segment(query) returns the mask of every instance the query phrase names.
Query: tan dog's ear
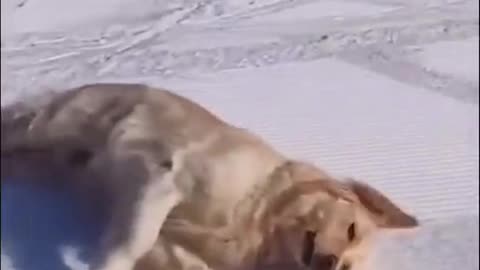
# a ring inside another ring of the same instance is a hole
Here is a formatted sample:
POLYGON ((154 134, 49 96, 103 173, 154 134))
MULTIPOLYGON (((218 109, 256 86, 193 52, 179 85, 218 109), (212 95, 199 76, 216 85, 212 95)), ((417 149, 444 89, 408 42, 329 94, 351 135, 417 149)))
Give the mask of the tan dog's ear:
POLYGON ((360 202, 371 214, 377 226, 384 228, 410 228, 417 227, 419 224, 415 217, 406 213, 402 210, 383 194, 377 190, 365 183, 362 183, 355 180, 349 180, 348 184, 353 192, 358 198, 360 202))

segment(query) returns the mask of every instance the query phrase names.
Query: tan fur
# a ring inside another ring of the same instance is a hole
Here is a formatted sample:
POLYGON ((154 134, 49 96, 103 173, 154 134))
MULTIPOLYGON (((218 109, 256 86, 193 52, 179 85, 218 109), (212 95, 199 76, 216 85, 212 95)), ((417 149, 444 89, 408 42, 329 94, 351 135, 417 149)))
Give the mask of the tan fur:
POLYGON ((356 270, 368 252, 368 244, 371 235, 381 228, 410 228, 418 226, 415 218, 405 213, 377 191, 367 185, 352 180, 338 181, 312 164, 288 159, 252 133, 228 124, 194 102, 167 91, 142 85, 124 84, 95 84, 76 88, 62 94, 55 94, 47 104, 35 105, 34 100, 2 108, 2 181, 15 178, 27 168, 35 173, 34 168, 50 172, 61 172, 63 182, 53 182, 53 185, 66 184, 75 187, 87 202, 101 202, 110 220, 109 228, 103 240, 103 251, 93 266, 93 270, 153 270, 214 269, 218 270, 263 269, 304 269, 302 252, 309 254, 305 238, 308 232, 315 232, 313 257, 308 266, 312 269, 325 270, 356 270), (355 222, 355 236, 349 240, 349 226, 355 222), (338 262, 328 266, 323 259, 328 255, 338 262))

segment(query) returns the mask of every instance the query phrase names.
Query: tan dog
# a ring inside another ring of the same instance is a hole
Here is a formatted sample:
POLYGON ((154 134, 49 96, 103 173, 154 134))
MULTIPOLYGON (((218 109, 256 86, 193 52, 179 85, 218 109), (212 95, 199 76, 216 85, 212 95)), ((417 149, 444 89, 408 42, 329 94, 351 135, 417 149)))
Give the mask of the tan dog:
POLYGON ((218 270, 241 269, 290 269, 355 270, 369 251, 367 245, 371 235, 381 228, 412 228, 418 225, 415 218, 405 213, 377 191, 365 184, 352 180, 338 181, 311 164, 286 158, 256 136, 247 131, 225 123, 197 104, 170 92, 141 85, 119 84, 94 84, 53 95, 47 102, 38 104, 36 99, 2 108, 2 179, 18 179, 18 173, 33 172, 61 172, 69 175, 53 185, 64 183, 75 187, 86 201, 95 203, 95 207, 105 206, 110 222, 104 241, 103 251, 92 269, 107 270, 153 270, 214 269, 218 270))

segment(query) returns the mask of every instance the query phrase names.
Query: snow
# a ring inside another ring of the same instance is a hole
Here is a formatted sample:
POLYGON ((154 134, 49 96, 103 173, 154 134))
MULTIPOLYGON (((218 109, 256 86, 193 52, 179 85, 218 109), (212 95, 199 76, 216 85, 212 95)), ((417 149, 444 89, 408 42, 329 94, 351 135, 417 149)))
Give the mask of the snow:
MULTIPOLYGON (((338 175, 355 177, 367 181, 383 191, 404 208, 418 215, 424 225, 409 237, 390 233, 380 234, 370 269, 394 270, 449 269, 478 270, 478 177, 479 117, 478 92, 478 1, 340 0, 197 1, 123 0, 85 1, 63 0, 2 0, 2 106, 16 99, 51 88, 61 88, 90 82, 107 81, 141 82, 172 89, 199 102, 229 121, 258 133, 282 151, 294 157, 310 160, 338 175)), ((28 187, 2 185, 2 269, 29 270, 86 269, 100 225, 80 209, 67 194, 28 187)))
POLYGON ((447 41, 439 42, 425 46, 418 51, 417 54, 423 66, 431 70, 452 75, 469 81, 474 82, 478 85, 479 81, 479 40, 477 36, 469 39, 454 41, 447 41))
MULTIPOLYGON (((135 0, 104 0, 100 1, 92 0, 79 1, 73 0, 49 0, 45 1, 25 0, 7 0, 2 2, 2 38, 4 34, 16 33, 54 32, 67 31, 81 27, 98 27, 98 23, 105 24, 119 19, 123 20, 134 19, 145 15, 146 12, 155 8, 154 1, 142 0, 146 4, 138 5, 135 0)), ((165 3, 164 9, 167 8, 165 3)))
POLYGON ((277 12, 273 14, 269 14, 262 16, 257 16, 250 21, 257 23, 265 22, 288 23, 297 22, 301 20, 313 20, 328 17, 332 17, 336 20, 341 20, 347 17, 375 16, 385 12, 393 11, 396 7, 370 4, 362 2, 344 1, 335 1, 314 1, 277 12))
POLYGON ((388 234, 382 236, 377 247, 377 253, 372 257, 371 263, 375 266, 370 269, 394 270, 392 269, 407 270, 436 269, 440 270, 463 269, 473 270, 479 268, 479 259, 478 255, 479 245, 478 239, 479 235, 478 229, 479 223, 478 216, 474 217, 458 217, 453 220, 449 220, 433 224, 424 225, 415 236, 414 240, 410 237, 406 237, 402 235, 388 234))

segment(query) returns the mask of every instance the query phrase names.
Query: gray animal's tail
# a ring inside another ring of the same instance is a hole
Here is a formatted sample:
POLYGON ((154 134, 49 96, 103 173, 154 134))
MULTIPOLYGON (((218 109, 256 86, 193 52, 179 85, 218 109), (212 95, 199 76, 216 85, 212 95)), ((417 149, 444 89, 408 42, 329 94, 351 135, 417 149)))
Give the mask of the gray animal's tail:
POLYGON ((26 178, 34 174, 42 177, 48 173, 53 172, 53 155, 47 151, 50 150, 40 144, 41 140, 37 140, 33 141, 29 130, 32 123, 37 116, 38 111, 37 106, 31 107, 19 103, 7 106, 1 108, 1 179, 3 183, 6 179, 11 180, 14 178, 26 178))
POLYGON ((28 130, 31 123, 35 117, 35 111, 25 111, 21 106, 13 105, 1 109, 1 149, 2 157, 5 155, 10 155, 22 150, 22 145, 26 146, 28 139, 28 130))
POLYGON ((72 91, 67 91, 62 93, 48 92, 38 95, 33 95, 13 104, 1 108, 1 148, 2 158, 6 156, 18 155, 26 153, 39 152, 50 150, 58 146, 58 140, 53 140, 48 134, 49 115, 60 107, 62 102, 72 97, 75 93, 72 91))
POLYGON ((6 172, 12 171, 20 165, 30 162, 38 168, 47 168, 52 165, 68 169, 72 167, 76 170, 87 165, 97 152, 101 150, 113 127, 131 114, 136 105, 143 100, 145 91, 149 88, 143 85, 127 84, 93 84, 58 92, 43 93, 39 96, 30 96, 17 103, 1 108, 1 144, 2 166, 2 182, 4 178, 4 167, 6 172))

